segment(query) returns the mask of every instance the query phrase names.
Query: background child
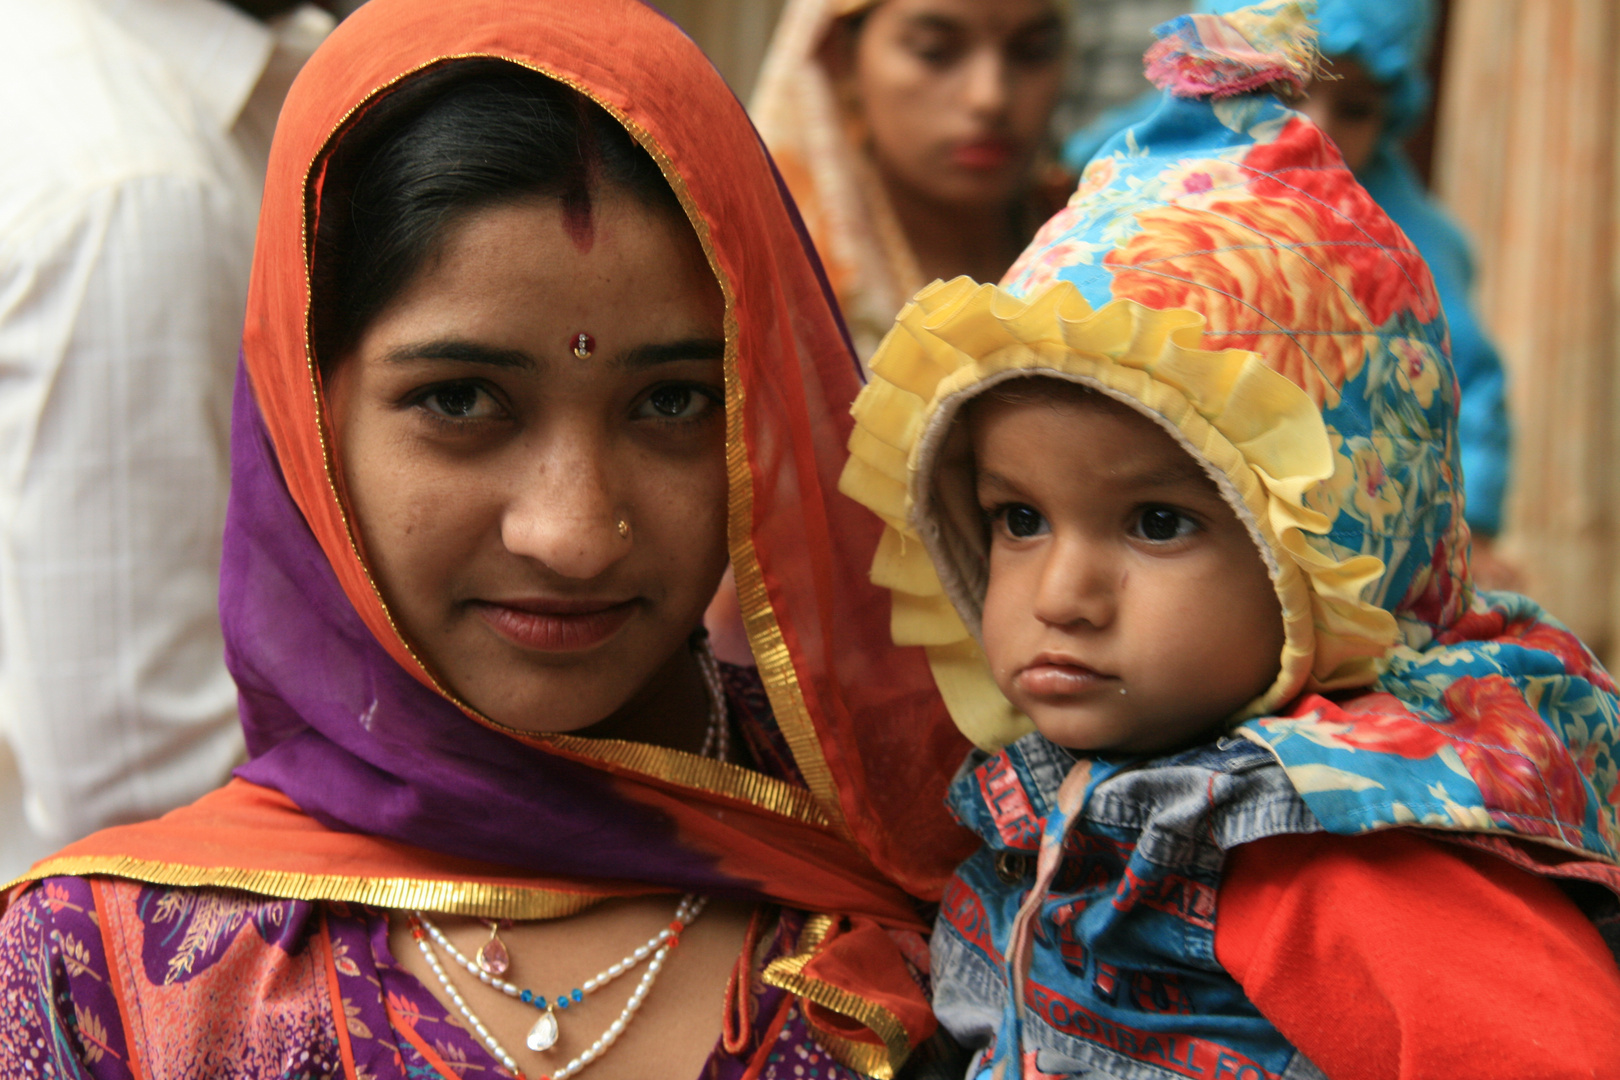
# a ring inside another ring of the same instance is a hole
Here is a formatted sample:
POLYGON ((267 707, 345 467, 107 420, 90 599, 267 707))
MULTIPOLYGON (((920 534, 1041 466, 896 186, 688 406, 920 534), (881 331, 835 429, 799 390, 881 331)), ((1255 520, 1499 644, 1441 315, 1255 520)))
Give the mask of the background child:
MULTIPOLYGON (((1425 187, 1401 145, 1404 139, 1422 122, 1432 95, 1427 69, 1439 12, 1435 0, 1319 0, 1313 16, 1324 61, 1298 106, 1333 139, 1358 182, 1420 252, 1429 268, 1448 323, 1452 362, 1460 388, 1458 434, 1467 492, 1467 520, 1474 537, 1473 565, 1477 579, 1493 587, 1515 587, 1518 569, 1495 553, 1490 541, 1503 528, 1503 506, 1511 465, 1511 429, 1503 368, 1497 349, 1479 322, 1473 304, 1474 260, 1467 237, 1425 187)), ((1148 92, 1072 136, 1063 148, 1065 163, 1079 172, 1116 133, 1148 117, 1158 105, 1158 95, 1148 92)), ((1219 14, 1246 6, 1242 0, 1198 0, 1198 11, 1219 14)))
POLYGON ((1156 114, 1109 146, 999 288, 960 279, 923 290, 875 356, 842 486, 889 523, 872 573, 893 591, 895 640, 924 646, 954 718, 980 747, 951 789, 956 814, 986 840, 948 888, 934 939, 935 1010, 958 1039, 980 1049, 975 1075, 1303 1077, 1620 1076, 1620 945, 1616 687, 1588 651, 1525 598, 1473 590, 1456 437, 1456 386, 1431 276, 1408 240, 1368 198, 1318 128, 1262 91, 1303 86, 1315 61, 1300 5, 1275 1, 1225 16, 1185 17, 1162 28, 1148 71, 1169 93, 1156 114))

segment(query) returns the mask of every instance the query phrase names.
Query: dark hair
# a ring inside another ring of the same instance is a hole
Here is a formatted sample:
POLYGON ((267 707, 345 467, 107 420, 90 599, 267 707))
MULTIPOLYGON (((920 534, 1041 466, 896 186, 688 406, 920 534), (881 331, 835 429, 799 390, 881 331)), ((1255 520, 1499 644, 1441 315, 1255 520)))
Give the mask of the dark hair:
POLYGON ((515 64, 495 59, 456 60, 412 78, 366 109, 338 140, 326 166, 314 246, 312 331, 317 359, 324 372, 353 347, 368 324, 399 294, 433 253, 448 227, 466 213, 533 195, 556 197, 570 217, 589 223, 594 195, 606 184, 627 192, 646 206, 681 212, 679 204, 654 160, 609 113, 572 88, 515 64))

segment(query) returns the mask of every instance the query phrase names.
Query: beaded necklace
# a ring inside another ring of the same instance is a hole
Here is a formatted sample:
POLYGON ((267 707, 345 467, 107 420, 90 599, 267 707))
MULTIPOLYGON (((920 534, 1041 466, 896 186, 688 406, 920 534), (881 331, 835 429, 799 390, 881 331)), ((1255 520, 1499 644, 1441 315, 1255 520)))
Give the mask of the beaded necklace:
MULTIPOLYGON (((567 1080, 592 1063, 617 1041, 638 1011, 684 929, 701 914, 707 899, 688 893, 680 901, 670 923, 617 962, 573 988, 550 999, 497 977, 485 964, 466 957, 421 910, 408 913, 407 918, 413 938, 446 994, 488 1049, 519 1080, 526 1080, 514 1057, 499 1043, 453 984, 433 948, 434 943, 480 981, 543 1012, 524 1040, 530 1051, 547 1052, 556 1044, 559 1036, 557 1010, 565 1010, 647 960, 647 967, 622 1011, 599 1038, 562 1068, 542 1076, 538 1080, 567 1080)), ((701 755, 725 761, 729 748, 724 692, 717 662, 705 638, 694 649, 710 700, 710 715, 701 755)))

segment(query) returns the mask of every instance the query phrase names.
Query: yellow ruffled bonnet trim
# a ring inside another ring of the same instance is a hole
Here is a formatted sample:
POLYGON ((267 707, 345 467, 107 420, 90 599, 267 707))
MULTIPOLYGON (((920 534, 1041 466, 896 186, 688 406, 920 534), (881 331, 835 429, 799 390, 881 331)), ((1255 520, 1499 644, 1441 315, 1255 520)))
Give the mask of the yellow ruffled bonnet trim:
POLYGON ((1336 560, 1306 538, 1329 532, 1330 518, 1305 506, 1304 494, 1334 474, 1334 455, 1323 417, 1308 394, 1247 350, 1202 350, 1203 315, 1189 310, 1154 310, 1124 298, 1093 310, 1071 282, 1058 282, 1028 301, 995 286, 960 278, 927 286, 902 311, 871 362, 872 379, 852 407, 856 423, 839 489, 880 515, 886 526, 872 565, 871 580, 892 592, 891 633, 896 644, 925 646, 936 683, 958 727, 979 747, 994 750, 1034 729, 997 689, 977 640, 985 583, 984 537, 970 493, 939 491, 940 474, 962 464, 960 438, 952 451, 951 422, 970 398, 1011 377, 1046 375, 1081 383, 1129 404, 1160 424, 1203 464, 1252 535, 1267 563, 1282 609, 1286 635, 1278 678, 1233 721, 1273 711, 1303 691, 1364 685, 1376 679, 1398 634, 1392 614, 1361 597, 1385 566, 1370 554, 1336 560))

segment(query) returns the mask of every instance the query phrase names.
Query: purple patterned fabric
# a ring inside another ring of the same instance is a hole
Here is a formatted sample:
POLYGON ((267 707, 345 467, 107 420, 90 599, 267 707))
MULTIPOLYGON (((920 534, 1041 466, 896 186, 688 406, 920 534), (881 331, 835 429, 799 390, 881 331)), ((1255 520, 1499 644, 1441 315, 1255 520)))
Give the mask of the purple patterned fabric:
POLYGON ((327 827, 385 837, 419 847, 557 877, 614 878, 707 892, 746 892, 699 855, 674 842, 674 827, 661 814, 616 795, 609 774, 537 751, 477 723, 401 669, 362 624, 287 489, 244 369, 239 366, 233 418, 231 489, 223 553, 220 605, 228 666, 239 687, 242 718, 251 759, 236 775, 281 792, 327 827))
MULTIPOLYGON (((122 881, 56 878, 31 886, 15 903, 0 940, 0 994, 13 1022, 0 1042, 0 1077, 72 1080, 210 1080, 234 1077, 291 1080, 342 1077, 370 1080, 461 1079, 510 1076, 455 1016, 395 960, 389 948, 387 913, 349 905, 280 901, 219 889, 172 889, 122 881), (243 985, 257 987, 259 1000, 222 1010, 220 995, 239 997, 243 985)), ((796 1005, 756 978, 751 988, 753 1025, 744 1049, 734 1056, 718 1044, 699 1077, 710 1080, 861 1080, 820 1051, 796 1005)), ((803 916, 785 911, 766 945, 764 964, 791 951, 803 916)))
MULTIPOLYGON (((389 951, 387 913, 348 905, 279 900, 229 890, 168 888, 112 879, 52 878, 29 887, 11 903, 0 929, 0 1007, 6 1020, 0 1043, 0 1076, 101 1080, 239 1078, 301 1080, 339 1076, 372 1080, 447 1077, 451 1080, 509 1075, 416 978, 397 965, 389 951), (345 1066, 342 1044, 346 1037, 354 1069, 345 1066)), ((804 915, 784 911, 762 958, 754 967, 752 1038, 739 1056, 717 1048, 700 1076, 707 1080, 859 1080, 859 1075, 837 1064, 818 1047, 798 1007, 757 978, 766 963, 792 950, 804 915), (776 1036, 770 1030, 784 1009, 787 1013, 776 1036)), ((755 671, 723 665, 729 718, 749 759, 765 773, 802 784, 755 671)))

